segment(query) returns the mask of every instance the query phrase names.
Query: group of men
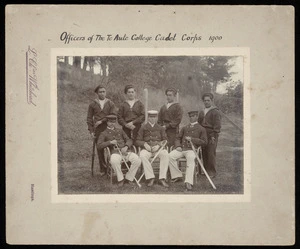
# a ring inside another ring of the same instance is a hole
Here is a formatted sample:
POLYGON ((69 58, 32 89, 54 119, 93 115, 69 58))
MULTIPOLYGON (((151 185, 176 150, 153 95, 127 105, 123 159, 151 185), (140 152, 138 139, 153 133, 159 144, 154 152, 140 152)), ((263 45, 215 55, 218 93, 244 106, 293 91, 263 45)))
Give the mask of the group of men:
POLYGON ((96 141, 100 167, 100 175, 104 176, 106 170, 103 149, 109 146, 111 153, 110 163, 117 175, 118 185, 122 187, 124 183, 135 184, 137 171, 142 164, 148 187, 154 185, 155 177, 151 161, 155 157, 159 157, 159 182, 168 189, 169 185, 166 180, 168 168, 170 170, 171 180, 172 183, 183 180, 183 175, 178 166, 177 160, 182 157, 186 158, 185 186, 187 190, 192 190, 194 174, 196 154, 195 150, 201 145, 204 165, 204 167, 211 178, 216 175, 216 149, 221 126, 221 116, 219 111, 213 104, 214 96, 210 93, 205 93, 202 98, 205 108, 199 112, 194 110, 188 112, 189 120, 189 124, 179 130, 179 126, 182 120, 183 114, 183 110, 180 104, 176 100, 177 89, 169 88, 165 91, 167 103, 161 107, 160 111, 153 110, 147 111, 148 117, 147 123, 144 123, 145 119, 145 109, 143 103, 136 98, 136 91, 133 85, 127 85, 124 90, 126 100, 122 103, 118 109, 112 101, 106 97, 106 89, 102 86, 98 86, 95 91, 97 97, 89 106, 87 118, 88 128, 93 138, 96 141), (130 162, 130 167, 124 178, 121 168, 122 161, 126 161, 130 162), (132 144, 140 148, 139 157, 132 148, 132 144), (122 129, 117 128, 116 123, 118 122, 122 127, 122 129))

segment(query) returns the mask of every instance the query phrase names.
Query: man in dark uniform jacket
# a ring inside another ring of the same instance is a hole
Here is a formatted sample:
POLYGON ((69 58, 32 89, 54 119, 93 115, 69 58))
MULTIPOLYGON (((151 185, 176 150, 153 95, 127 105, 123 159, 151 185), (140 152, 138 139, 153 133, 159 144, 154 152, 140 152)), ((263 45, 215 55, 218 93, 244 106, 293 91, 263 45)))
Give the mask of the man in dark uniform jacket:
POLYGON ((145 118, 144 106, 140 100, 136 99, 136 92, 133 85, 127 85, 124 91, 126 95, 126 100, 120 107, 118 113, 118 121, 119 123, 122 127, 127 136, 134 140, 135 140, 139 129, 140 129, 142 123, 144 122, 145 118))
POLYGON ((193 185, 193 179, 195 164, 196 155, 192 148, 191 143, 192 142, 196 150, 200 146, 205 146, 207 143, 207 137, 205 129, 197 122, 198 116, 198 111, 191 111, 187 113, 189 114, 190 124, 182 128, 177 136, 175 143, 175 150, 171 151, 169 155, 169 167, 171 175, 172 182, 175 182, 182 178, 182 173, 179 169, 177 163, 177 159, 182 158, 180 157, 185 157, 187 161, 186 165, 186 169, 185 184, 187 190, 191 190, 193 185))
POLYGON ((203 158, 204 166, 207 172, 211 177, 215 177, 217 172, 216 171, 216 151, 218 140, 219 135, 221 127, 221 114, 217 107, 216 108, 213 104, 214 95, 210 93, 205 93, 202 97, 205 107, 199 114, 198 120, 199 124, 203 126, 206 130, 208 138, 208 142, 207 146, 203 148, 203 158))
MULTIPOLYGON (((166 132, 165 134, 165 129, 156 123, 157 117, 158 112, 154 110, 150 110, 148 113, 148 123, 144 124, 140 129, 137 136, 136 145, 142 148, 140 155, 141 160, 143 165, 146 180, 149 180, 148 186, 152 186, 154 182, 155 176, 151 165, 149 159, 155 155, 159 150, 163 144, 167 139, 166 132)), ((159 179, 161 184, 165 187, 169 187, 165 180, 168 168, 169 158, 168 153, 166 149, 162 149, 158 155, 160 160, 160 164, 159 179)))
POLYGON ((170 147, 174 145, 176 137, 176 133, 177 135, 179 131, 179 124, 181 123, 183 112, 182 108, 179 103, 178 104, 175 100, 177 92, 176 89, 172 88, 168 88, 165 92, 165 93, 167 97, 167 104, 163 105, 160 110, 158 116, 158 124, 162 126, 166 129, 166 133, 168 138, 168 146, 170 147))
POLYGON ((98 140, 97 147, 101 150, 107 147, 110 147, 111 157, 110 159, 112 168, 114 169, 117 175, 118 183, 119 186, 123 186, 124 182, 124 177, 122 172, 121 167, 122 158, 116 146, 118 146, 125 160, 130 162, 131 166, 125 177, 128 182, 133 184, 133 181, 137 171, 141 164, 141 159, 133 152, 129 150, 133 144, 132 140, 128 137, 124 131, 115 127, 117 119, 117 115, 107 115, 107 126, 106 130, 101 133, 98 140))
MULTIPOLYGON (((106 90, 104 86, 99 85, 95 88, 94 92, 95 92, 97 96, 95 100, 90 104, 88 108, 87 121, 88 129, 93 139, 96 139, 96 143, 101 132, 103 132, 106 128, 107 127, 106 116, 112 113, 116 113, 116 107, 115 105, 110 99, 106 98, 106 90)), ((97 148, 98 155, 100 168, 100 174, 101 176, 105 175, 105 164, 103 150, 97 148)))

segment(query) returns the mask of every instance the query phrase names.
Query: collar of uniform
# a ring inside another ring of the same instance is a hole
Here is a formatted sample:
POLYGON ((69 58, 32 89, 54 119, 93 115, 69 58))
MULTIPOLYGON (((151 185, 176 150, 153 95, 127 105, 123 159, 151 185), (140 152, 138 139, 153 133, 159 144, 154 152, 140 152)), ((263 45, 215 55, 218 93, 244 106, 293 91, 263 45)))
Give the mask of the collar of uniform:
POLYGON ((104 100, 100 100, 98 97, 97 99, 96 97, 95 102, 101 107, 100 101, 104 102, 103 103, 103 107, 104 105, 107 101, 109 99, 105 98, 104 100))
POLYGON ((149 121, 148 124, 153 128, 155 126, 155 122, 154 124, 151 124, 149 121))
POLYGON ((113 127, 111 128, 107 126, 107 129, 111 130, 115 130, 115 128, 113 127))
POLYGON ((212 104, 212 106, 208 108, 204 108, 204 115, 205 115, 210 111, 217 108, 215 107, 217 106, 213 106, 212 104))
POLYGON ((172 106, 172 105, 178 103, 174 101, 175 102, 170 103, 166 103, 166 105, 167 109, 172 106))
POLYGON ((189 126, 193 126, 192 127, 196 125, 198 122, 197 121, 189 124, 191 125, 189 126))
POLYGON ((134 103, 135 104, 138 100, 139 99, 129 100, 128 99, 124 102, 127 102, 129 104, 130 103, 134 103))

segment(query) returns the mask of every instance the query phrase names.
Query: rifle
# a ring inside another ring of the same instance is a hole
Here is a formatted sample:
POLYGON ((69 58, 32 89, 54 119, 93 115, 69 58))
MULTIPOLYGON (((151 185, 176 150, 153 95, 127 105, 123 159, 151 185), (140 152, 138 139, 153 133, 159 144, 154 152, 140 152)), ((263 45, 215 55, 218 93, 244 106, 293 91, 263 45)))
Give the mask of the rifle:
MULTIPOLYGON (((120 155, 122 160, 125 164, 125 166, 126 166, 129 171, 130 169, 126 161, 123 156, 121 151, 118 145, 116 145, 116 147, 120 155)), ((141 185, 135 177, 134 178, 134 179, 137 184, 140 189, 141 187, 141 185)))
POLYGON ((205 174, 213 188, 216 189, 215 185, 214 184, 209 176, 206 171, 198 155, 192 142, 191 140, 190 143, 192 147, 192 149, 196 156, 197 160, 199 163, 201 167, 201 168, 205 174))
POLYGON ((96 142, 96 138, 94 138, 93 141, 92 157, 91 172, 92 176, 94 176, 94 162, 95 154, 96 142))

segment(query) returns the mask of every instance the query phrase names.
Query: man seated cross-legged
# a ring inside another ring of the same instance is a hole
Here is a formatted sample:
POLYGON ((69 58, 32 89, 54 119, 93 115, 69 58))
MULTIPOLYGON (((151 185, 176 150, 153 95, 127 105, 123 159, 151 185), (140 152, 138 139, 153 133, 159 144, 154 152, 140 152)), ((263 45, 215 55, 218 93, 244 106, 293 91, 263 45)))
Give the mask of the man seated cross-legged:
POLYGON ((172 182, 178 181, 182 179, 182 173, 178 166, 177 161, 179 158, 186 157, 186 168, 185 185, 187 190, 192 190, 194 174, 195 164, 196 155, 192 148, 191 141, 196 149, 200 146, 205 146, 207 143, 207 135, 205 129, 197 121, 198 117, 198 113, 199 112, 195 111, 188 112, 190 123, 181 129, 179 134, 177 136, 175 143, 175 149, 169 153, 169 166, 172 182))
POLYGON ((99 149, 104 149, 105 147, 109 147, 111 151, 111 157, 110 159, 112 168, 114 169, 117 175, 118 183, 119 186, 123 186, 124 182, 124 177, 121 169, 122 157, 123 157, 125 161, 129 161, 131 164, 131 166, 127 173, 125 177, 128 183, 134 184, 133 181, 135 177, 137 171, 141 164, 141 161, 137 154, 128 150, 132 145, 132 141, 126 134, 123 130, 115 127, 117 119, 117 115, 109 115, 105 118, 107 118, 107 127, 105 131, 100 134, 97 145, 99 149))

